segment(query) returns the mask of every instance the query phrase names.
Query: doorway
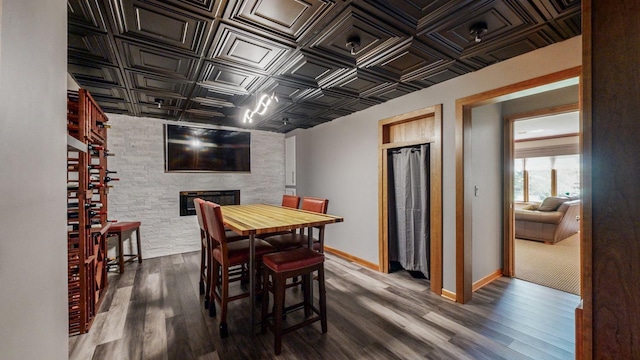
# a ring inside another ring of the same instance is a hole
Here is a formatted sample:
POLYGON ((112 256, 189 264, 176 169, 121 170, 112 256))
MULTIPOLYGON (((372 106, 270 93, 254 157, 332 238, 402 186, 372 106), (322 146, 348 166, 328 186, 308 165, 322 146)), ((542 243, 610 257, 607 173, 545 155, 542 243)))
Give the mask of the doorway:
POLYGON ((388 273, 390 260, 389 253, 389 166, 387 159, 389 150, 419 146, 425 144, 429 145, 428 158, 429 167, 428 172, 429 186, 427 191, 429 200, 428 215, 429 228, 428 232, 429 242, 429 274, 431 291, 440 295, 442 291, 442 141, 442 105, 436 105, 427 108, 381 120, 379 124, 379 144, 378 149, 379 183, 379 267, 381 272, 388 273))
MULTIPOLYGON (((456 149, 456 282, 456 289, 455 300, 460 303, 466 303, 472 299, 472 219, 471 213, 472 205, 472 196, 465 181, 465 173, 470 174, 472 170, 470 161, 465 159, 471 159, 471 131, 472 109, 484 105, 497 103, 530 95, 578 84, 581 73, 581 66, 562 71, 482 93, 456 100, 456 123, 455 127, 456 149)), ((505 248, 505 253, 513 250, 505 248)), ((504 209, 509 206, 505 202, 504 209)), ((504 214, 506 220, 509 214, 504 214)))
MULTIPOLYGON (((579 103, 570 104, 505 115, 504 182, 505 211, 504 262, 504 275, 513 277, 580 296, 580 237, 579 233, 580 193, 580 161, 579 146, 580 140, 579 103), (539 206, 555 200, 560 204, 557 209, 538 211, 539 206)), ((539 95, 548 98, 578 98, 579 88, 575 86, 539 95)))

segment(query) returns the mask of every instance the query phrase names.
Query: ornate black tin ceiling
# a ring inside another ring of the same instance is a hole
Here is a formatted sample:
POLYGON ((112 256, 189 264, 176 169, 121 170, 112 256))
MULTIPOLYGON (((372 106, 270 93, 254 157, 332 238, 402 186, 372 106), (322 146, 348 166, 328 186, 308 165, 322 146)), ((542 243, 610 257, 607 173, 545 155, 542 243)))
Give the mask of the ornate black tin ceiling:
POLYGON ((580 34, 580 0, 457 0, 348 1, 333 0, 68 0, 68 71, 82 87, 87 88, 106 112, 283 132, 311 127, 504 60, 580 34), (254 114, 252 124, 243 124, 244 112, 255 109, 262 94, 275 94, 278 99, 263 115, 254 114), (469 29, 475 24, 485 24, 487 29, 476 43, 469 29), (355 37, 359 43, 352 52, 346 44, 355 37))

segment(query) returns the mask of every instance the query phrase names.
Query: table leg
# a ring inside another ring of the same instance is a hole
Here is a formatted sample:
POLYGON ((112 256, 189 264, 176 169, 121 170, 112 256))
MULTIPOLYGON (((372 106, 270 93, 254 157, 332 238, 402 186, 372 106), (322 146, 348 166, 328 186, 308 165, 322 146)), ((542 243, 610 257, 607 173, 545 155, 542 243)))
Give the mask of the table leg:
MULTIPOLYGON (((313 275, 309 276, 305 276, 303 277, 306 281, 305 280, 305 285, 308 290, 309 298, 311 303, 313 303, 313 275)), ((309 249, 313 250, 313 227, 309 227, 308 230, 308 247, 309 249)), ((312 314, 309 308, 308 310, 306 305, 305 304, 305 316, 308 317, 312 314)))
POLYGON ((140 232, 140 228, 138 226, 136 229, 136 235, 137 249, 137 253, 138 263, 142 263, 141 246, 140 232))
POLYGON ((255 242, 255 235, 250 233, 249 240, 250 250, 249 273, 249 283, 250 289, 249 293, 250 303, 250 331, 252 338, 254 335, 254 319, 255 297, 255 242))
POLYGON ((124 249, 123 238, 123 234, 122 232, 118 232, 118 254, 119 260, 118 258, 119 264, 119 270, 120 274, 123 274, 124 270, 124 249))

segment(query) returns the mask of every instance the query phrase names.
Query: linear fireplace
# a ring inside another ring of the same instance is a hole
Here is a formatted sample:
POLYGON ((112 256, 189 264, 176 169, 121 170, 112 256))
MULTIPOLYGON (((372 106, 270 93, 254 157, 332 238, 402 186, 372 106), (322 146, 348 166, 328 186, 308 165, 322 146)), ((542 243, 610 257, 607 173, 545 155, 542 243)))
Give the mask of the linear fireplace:
POLYGON ((180 191, 180 216, 196 215, 193 199, 200 198, 204 200, 216 203, 220 205, 236 205, 240 204, 240 190, 216 190, 212 191, 180 191))

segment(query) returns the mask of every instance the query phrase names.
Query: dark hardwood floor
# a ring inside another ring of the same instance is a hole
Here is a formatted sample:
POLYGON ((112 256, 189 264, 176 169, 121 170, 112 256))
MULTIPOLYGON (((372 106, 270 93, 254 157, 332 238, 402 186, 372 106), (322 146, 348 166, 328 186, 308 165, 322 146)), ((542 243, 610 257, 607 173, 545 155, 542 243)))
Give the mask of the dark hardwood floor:
MULTIPOLYGON (((327 256, 326 271, 329 332, 321 335, 319 322, 284 336, 282 354, 276 358, 273 352, 273 334, 249 336, 248 299, 232 302, 229 307, 229 338, 219 339, 217 320, 209 317, 198 291, 199 252, 143 260, 143 264, 129 263, 123 275, 111 274, 109 288, 90 333, 69 338, 69 359, 413 359, 572 359, 574 355, 574 327, 573 312, 579 301, 577 296, 516 279, 502 278, 477 291, 469 304, 460 305, 429 292, 428 280, 414 279, 405 271, 389 274, 375 272, 331 255, 327 256)), ((287 300, 295 299, 302 292, 291 288, 287 294, 287 300)), ((298 314, 289 314, 287 321, 298 320, 298 314)))

